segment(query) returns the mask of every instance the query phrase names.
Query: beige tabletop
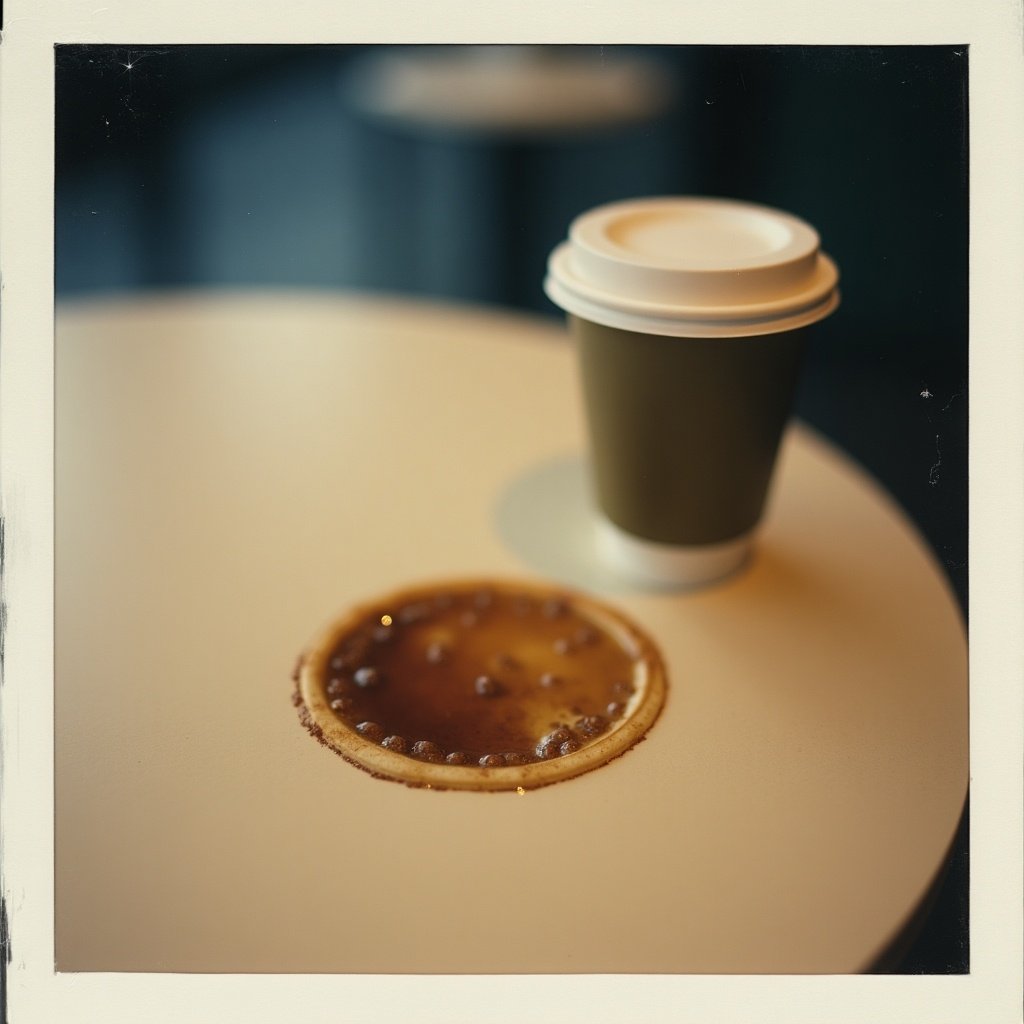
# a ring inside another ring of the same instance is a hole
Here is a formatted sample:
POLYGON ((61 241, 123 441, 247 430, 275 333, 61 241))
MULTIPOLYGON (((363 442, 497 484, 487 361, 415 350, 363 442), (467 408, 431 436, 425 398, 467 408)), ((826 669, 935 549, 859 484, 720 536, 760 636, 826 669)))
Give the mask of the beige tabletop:
POLYGON ((643 591, 602 570, 593 553, 580 404, 571 347, 556 322, 479 310, 323 294, 233 293, 84 304, 59 309, 56 356, 56 958, 59 971, 518 973, 839 973, 863 970, 899 931, 942 866, 964 802, 968 779, 966 641, 953 596, 926 547, 889 498, 838 452, 799 425, 788 433, 757 554, 746 573, 695 592, 643 591), (302 729, 289 699, 294 658, 322 625, 352 604, 407 583, 479 575, 562 582, 597 594, 643 623, 661 645, 670 673, 669 701, 645 742, 590 775, 522 795, 414 790, 366 776, 320 746, 302 729))

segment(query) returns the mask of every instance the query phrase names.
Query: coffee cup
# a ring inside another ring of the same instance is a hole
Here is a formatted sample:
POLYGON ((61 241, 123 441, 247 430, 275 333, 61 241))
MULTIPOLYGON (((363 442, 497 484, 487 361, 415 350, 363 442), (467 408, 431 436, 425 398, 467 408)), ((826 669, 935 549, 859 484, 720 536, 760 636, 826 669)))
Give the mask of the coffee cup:
POLYGON ((781 438, 790 416, 808 332, 839 305, 838 272, 811 225, 790 214, 761 205, 718 198, 666 197, 622 201, 595 208, 572 221, 568 238, 551 254, 545 286, 546 294, 566 312, 578 350, 596 504, 598 544, 605 560, 644 583, 701 586, 733 573, 747 561, 765 508, 781 438))

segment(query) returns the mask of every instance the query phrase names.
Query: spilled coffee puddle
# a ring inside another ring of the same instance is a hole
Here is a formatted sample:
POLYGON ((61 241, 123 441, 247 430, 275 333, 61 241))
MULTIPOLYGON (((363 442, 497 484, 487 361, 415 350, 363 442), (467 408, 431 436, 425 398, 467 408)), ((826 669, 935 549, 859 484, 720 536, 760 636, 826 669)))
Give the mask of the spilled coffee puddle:
POLYGON ((526 790, 576 776, 608 762, 638 742, 657 717, 666 695, 665 665, 652 640, 620 612, 575 592, 538 585, 477 579, 410 588, 375 599, 350 611, 315 639, 296 666, 294 700, 304 724, 315 737, 350 762, 376 776, 432 789, 526 790))

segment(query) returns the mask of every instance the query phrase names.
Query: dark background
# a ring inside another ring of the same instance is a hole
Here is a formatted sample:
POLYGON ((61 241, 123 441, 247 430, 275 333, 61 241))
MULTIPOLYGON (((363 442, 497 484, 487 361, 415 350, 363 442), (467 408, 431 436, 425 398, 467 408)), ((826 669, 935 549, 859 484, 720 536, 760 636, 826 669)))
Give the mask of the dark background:
MULTIPOLYGON (((664 105, 632 123, 575 126, 554 132, 442 127, 371 116, 345 84, 385 48, 321 46, 59 46, 56 52, 56 286, 58 299, 168 288, 289 286, 399 292, 510 307, 560 317, 541 290, 546 258, 575 215, 600 202, 638 195, 681 193, 730 196, 782 207, 812 222, 841 269, 842 307, 817 328, 798 397, 797 413, 863 464, 893 495, 930 543, 967 618, 967 65, 967 47, 543 47, 544 60, 647 61, 665 78, 664 105)), ((906 973, 967 972, 967 815, 965 811, 948 872, 926 921, 878 969, 906 973)), ((422 56, 427 48, 399 47, 391 53, 422 56)))

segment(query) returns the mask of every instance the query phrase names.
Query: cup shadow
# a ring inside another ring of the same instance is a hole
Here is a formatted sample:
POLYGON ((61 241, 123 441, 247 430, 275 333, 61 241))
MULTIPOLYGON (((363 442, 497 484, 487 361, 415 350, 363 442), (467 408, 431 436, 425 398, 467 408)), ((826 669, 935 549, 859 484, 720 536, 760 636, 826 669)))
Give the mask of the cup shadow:
POLYGON ((499 539, 523 564, 539 574, 577 588, 610 594, 699 595, 710 600, 713 610, 721 600, 728 600, 734 622, 765 607, 800 616, 823 606, 862 616, 868 613, 857 600, 844 592, 840 581, 831 579, 826 568, 809 562, 799 550, 761 537, 746 561, 729 574, 713 582, 695 586, 647 583, 624 575, 602 559, 597 540, 597 515, 587 459, 583 453, 567 453, 532 465, 509 481, 494 503, 492 517, 499 539))
MULTIPOLYGON (((522 562, 540 574, 577 588, 614 594, 635 593, 685 593, 696 588, 682 585, 649 583, 626 577, 602 560, 597 539, 597 517, 592 491, 589 466, 584 454, 573 453, 548 459, 531 467, 510 481, 494 503, 493 520, 500 539, 522 562)), ((745 569, 745 565, 715 583, 697 588, 705 591, 728 581, 745 569)))

